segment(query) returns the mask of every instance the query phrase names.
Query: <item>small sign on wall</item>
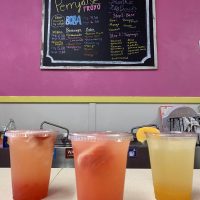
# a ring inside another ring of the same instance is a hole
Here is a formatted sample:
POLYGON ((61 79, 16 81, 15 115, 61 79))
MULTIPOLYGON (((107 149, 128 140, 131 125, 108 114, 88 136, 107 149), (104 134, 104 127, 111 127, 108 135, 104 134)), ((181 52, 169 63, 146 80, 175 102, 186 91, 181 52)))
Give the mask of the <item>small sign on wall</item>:
POLYGON ((41 69, 132 69, 157 69, 157 60, 155 30, 155 9, 154 0, 134 0, 120 1, 110 0, 106 1, 102 0, 91 0, 83 1, 63 0, 59 1, 55 0, 43 0, 43 43, 41 65, 41 69))
POLYGON ((65 158, 67 159, 74 158, 73 148, 72 150, 72 148, 66 148, 65 153, 65 158))
POLYGON ((134 158, 135 158, 137 154, 136 155, 136 151, 137 153, 136 148, 131 148, 130 150, 129 148, 128 155, 129 157, 134 158))

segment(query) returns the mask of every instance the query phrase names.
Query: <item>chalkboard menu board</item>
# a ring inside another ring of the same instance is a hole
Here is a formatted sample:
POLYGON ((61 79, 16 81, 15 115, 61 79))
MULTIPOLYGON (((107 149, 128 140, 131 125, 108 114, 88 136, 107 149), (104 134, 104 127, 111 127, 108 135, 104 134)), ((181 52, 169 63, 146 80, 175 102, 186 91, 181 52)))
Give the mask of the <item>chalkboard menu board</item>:
POLYGON ((43 0, 43 41, 41 65, 41 69, 156 69, 157 67, 156 47, 155 34, 155 19, 154 0, 43 0))

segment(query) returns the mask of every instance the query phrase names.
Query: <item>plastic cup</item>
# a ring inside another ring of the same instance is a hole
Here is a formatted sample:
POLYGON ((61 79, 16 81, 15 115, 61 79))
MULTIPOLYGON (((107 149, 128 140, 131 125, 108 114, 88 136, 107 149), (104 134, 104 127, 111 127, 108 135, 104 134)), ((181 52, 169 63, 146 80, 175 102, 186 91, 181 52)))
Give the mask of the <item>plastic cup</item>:
POLYGON ((52 131, 40 130, 16 130, 14 131, 7 131, 6 135, 8 138, 10 149, 11 171, 12 180, 13 198, 15 200, 40 200, 47 196, 52 162, 54 144, 56 137, 56 132, 52 131))
POLYGON ((147 134, 147 140, 150 158, 152 173, 154 187, 154 191, 156 200, 192 200, 192 184, 194 163, 195 147, 197 138, 197 134, 185 133, 161 133, 160 135, 154 134, 147 134))
POLYGON ((107 132, 91 132, 89 133, 72 133, 69 137, 72 141, 72 145, 74 153, 75 167, 76 176, 77 196, 77 200, 122 200, 123 196, 127 155, 129 145, 132 135, 127 133, 107 132))

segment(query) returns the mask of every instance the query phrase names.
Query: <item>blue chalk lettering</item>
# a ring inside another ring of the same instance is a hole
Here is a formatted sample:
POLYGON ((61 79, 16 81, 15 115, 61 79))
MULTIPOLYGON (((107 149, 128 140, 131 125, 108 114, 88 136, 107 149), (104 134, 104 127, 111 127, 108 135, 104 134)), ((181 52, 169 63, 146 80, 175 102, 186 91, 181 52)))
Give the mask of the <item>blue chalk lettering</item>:
POLYGON ((75 16, 66 16, 66 25, 79 25, 77 24, 82 25, 81 18, 81 17, 79 14, 78 16, 74 15, 75 16))

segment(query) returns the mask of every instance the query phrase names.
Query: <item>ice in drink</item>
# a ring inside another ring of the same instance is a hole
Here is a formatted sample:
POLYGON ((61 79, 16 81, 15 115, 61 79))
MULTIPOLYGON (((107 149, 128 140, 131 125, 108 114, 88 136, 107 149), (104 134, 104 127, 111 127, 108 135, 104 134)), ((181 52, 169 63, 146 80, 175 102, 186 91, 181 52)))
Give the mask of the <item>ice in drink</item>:
POLYGON ((56 133, 51 131, 41 131, 43 130, 35 131, 24 131, 18 130, 16 131, 10 131, 6 132, 7 137, 8 135, 10 149, 11 165, 12 184, 13 192, 13 196, 14 200, 40 200, 47 196, 48 192, 48 188, 50 176, 50 172, 52 163, 53 152, 54 144, 56 136, 56 133))
POLYGON ((74 153, 76 175, 77 197, 78 200, 122 200, 123 196, 127 155, 128 147, 131 139, 131 135, 124 133, 116 133, 108 132, 110 133, 103 132, 105 133, 75 133, 70 135, 70 139, 72 140, 72 144, 74 153))
POLYGON ((192 184, 194 161, 194 157, 196 141, 196 134, 184 133, 186 134, 173 134, 147 135, 147 141, 149 150, 151 165, 153 180, 155 196, 157 200, 192 200, 192 184))

